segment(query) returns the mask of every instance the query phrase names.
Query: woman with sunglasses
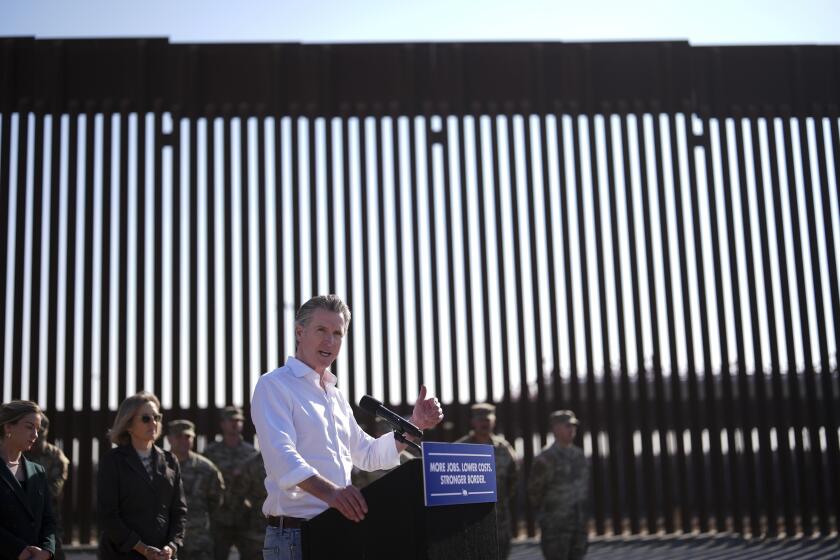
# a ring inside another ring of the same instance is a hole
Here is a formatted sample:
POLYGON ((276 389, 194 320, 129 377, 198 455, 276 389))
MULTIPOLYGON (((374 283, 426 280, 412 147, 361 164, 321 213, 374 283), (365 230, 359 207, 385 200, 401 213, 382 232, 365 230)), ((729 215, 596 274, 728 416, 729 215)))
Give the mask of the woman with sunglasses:
POLYGON ((35 402, 18 400, 0 404, 0 432, 2 436, 0 443, 0 457, 4 463, 0 470, 0 560, 47 560, 53 557, 55 549, 54 528, 55 524, 51 507, 45 471, 41 465, 27 460, 22 453, 30 449, 37 439, 41 426, 41 410, 35 402))
POLYGON ((99 544, 99 557, 103 560, 131 559, 168 560, 174 556, 183 542, 187 508, 177 459, 169 452, 157 447, 154 443, 161 434, 160 402, 154 394, 145 391, 124 399, 119 408, 108 438, 118 446, 103 454, 99 464, 97 496, 102 533, 99 544))

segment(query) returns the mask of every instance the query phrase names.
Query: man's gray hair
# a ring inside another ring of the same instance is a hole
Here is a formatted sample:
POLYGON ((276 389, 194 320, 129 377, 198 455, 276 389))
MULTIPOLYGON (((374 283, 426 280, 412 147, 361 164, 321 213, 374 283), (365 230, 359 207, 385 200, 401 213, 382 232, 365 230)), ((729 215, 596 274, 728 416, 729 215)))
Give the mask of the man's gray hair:
POLYGON ((305 327, 316 310, 321 309, 341 314, 345 322, 345 330, 349 328, 351 317, 351 313, 349 308, 336 294, 329 294, 316 296, 304 303, 297 311, 295 317, 295 325, 299 325, 305 327))

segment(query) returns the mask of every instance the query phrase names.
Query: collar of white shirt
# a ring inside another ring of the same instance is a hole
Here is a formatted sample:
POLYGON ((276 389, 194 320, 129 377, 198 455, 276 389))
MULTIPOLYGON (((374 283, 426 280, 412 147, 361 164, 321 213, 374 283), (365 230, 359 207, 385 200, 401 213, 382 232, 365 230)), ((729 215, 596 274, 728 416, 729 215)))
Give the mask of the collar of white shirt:
MULTIPOLYGON (((316 382, 320 383, 320 375, 313 369, 296 357, 290 356, 287 359, 286 364, 295 376, 299 378, 307 376, 311 376, 316 382)), ((337 377, 328 369, 326 369, 323 375, 324 386, 335 386, 337 382, 337 377)))

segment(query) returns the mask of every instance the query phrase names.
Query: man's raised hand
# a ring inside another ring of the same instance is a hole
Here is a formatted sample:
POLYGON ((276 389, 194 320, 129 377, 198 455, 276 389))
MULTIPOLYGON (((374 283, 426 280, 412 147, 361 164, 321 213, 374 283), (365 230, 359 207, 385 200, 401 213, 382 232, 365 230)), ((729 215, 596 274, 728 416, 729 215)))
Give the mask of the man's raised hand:
POLYGON ((415 403, 410 421, 422 430, 431 429, 441 422, 443 418, 443 411, 437 398, 426 398, 427 390, 425 385, 421 385, 420 392, 418 397, 415 403))

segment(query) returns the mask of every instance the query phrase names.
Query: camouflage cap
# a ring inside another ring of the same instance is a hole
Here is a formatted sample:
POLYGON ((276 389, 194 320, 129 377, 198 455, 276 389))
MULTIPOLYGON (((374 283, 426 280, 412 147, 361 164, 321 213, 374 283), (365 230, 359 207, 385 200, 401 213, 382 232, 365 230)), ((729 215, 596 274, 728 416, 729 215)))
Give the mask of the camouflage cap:
POLYGON ((491 417, 489 416, 495 417, 495 405, 488 403, 478 403, 472 405, 470 409, 472 417, 476 418, 491 417))
POLYGON ((230 405, 223 408, 221 412, 221 416, 223 419, 227 419, 244 420, 244 415, 241 408, 233 405, 230 405))
POLYGON ((182 419, 174 420, 168 423, 168 431, 169 435, 173 435, 186 434, 195 437, 196 435, 194 423, 188 420, 182 419))
POLYGON ((570 410, 558 410, 551 413, 549 419, 551 424, 558 424, 567 423, 575 425, 580 424, 574 412, 570 410))

